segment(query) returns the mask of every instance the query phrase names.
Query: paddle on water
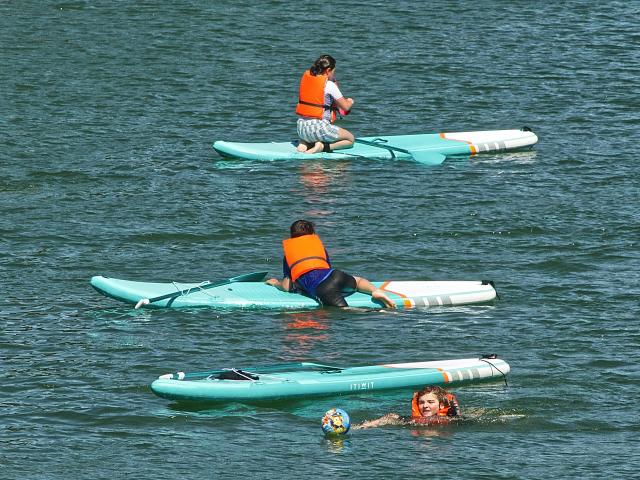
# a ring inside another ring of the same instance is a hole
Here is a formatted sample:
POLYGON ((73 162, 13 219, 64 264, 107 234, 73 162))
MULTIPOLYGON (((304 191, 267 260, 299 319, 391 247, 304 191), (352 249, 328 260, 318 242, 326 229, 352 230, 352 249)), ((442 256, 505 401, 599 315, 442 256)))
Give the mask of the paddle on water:
POLYGON ((406 149, 383 144, 380 142, 368 141, 360 139, 355 139, 355 142, 379 148, 385 149, 391 152, 393 157, 393 152, 400 152, 408 154, 412 156, 414 160, 418 161, 420 163, 428 165, 440 165, 447 157, 443 154, 427 150, 410 150, 406 149))
POLYGON ((178 291, 151 298, 152 299, 144 298, 139 300, 135 305, 135 309, 139 309, 139 308, 161 300, 172 299, 197 291, 216 287, 238 282, 260 282, 264 280, 268 272, 254 272, 215 282, 208 281, 191 288, 178 291))
POLYGON ((161 375, 160 378, 179 380, 195 380, 209 377, 221 374, 225 372, 234 371, 239 371, 256 375, 269 374, 296 371, 321 371, 334 373, 342 371, 343 367, 332 366, 308 362, 297 362, 295 363, 286 363, 270 365, 258 367, 247 367, 239 369, 230 368, 226 368, 203 372, 192 372, 188 373, 182 372, 178 372, 161 375))

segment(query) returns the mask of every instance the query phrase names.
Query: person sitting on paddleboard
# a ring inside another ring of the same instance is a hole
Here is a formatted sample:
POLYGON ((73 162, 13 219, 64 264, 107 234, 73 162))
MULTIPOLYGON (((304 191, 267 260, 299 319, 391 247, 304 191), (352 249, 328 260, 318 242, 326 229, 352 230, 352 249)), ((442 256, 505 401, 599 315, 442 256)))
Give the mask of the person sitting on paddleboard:
POLYGON ((344 98, 335 79, 336 60, 329 55, 322 55, 314 63, 309 70, 305 71, 300 82, 299 97, 296 112, 300 117, 297 122, 297 131, 300 141, 296 151, 307 153, 328 152, 332 150, 351 147, 355 140, 353 134, 344 129, 334 125, 338 111, 345 116, 349 113, 354 103, 353 98, 344 98))
POLYGON ((283 261, 283 270, 284 278, 280 281, 274 277, 265 282, 286 292, 300 290, 310 297, 315 299, 325 306, 349 307, 344 296, 357 291, 370 294, 374 300, 381 301, 387 308, 395 308, 395 304, 382 290, 377 288, 367 280, 361 277, 354 277, 331 267, 329 256, 311 222, 304 220, 298 220, 290 226, 290 238, 283 241, 284 256, 283 261))
POLYGON ((360 429, 376 427, 387 425, 420 424, 442 424, 447 423, 454 417, 459 417, 461 414, 461 410, 455 394, 449 392, 439 386, 427 386, 413 394, 411 406, 412 413, 411 417, 402 417, 395 413, 389 413, 380 418, 362 423, 358 425, 354 425, 352 429, 360 429))

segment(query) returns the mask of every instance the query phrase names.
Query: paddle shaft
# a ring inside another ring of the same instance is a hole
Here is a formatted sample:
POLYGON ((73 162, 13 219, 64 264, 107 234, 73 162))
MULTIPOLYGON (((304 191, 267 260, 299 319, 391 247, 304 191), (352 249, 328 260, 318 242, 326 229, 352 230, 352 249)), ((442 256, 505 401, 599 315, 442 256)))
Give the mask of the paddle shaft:
POLYGON ((194 291, 203 290, 225 285, 236 282, 240 282, 263 281, 268 272, 253 272, 217 282, 211 282, 175 292, 162 295, 150 299, 144 304, 152 303, 163 300, 176 298, 183 295, 186 295, 194 291))
MULTIPOLYGON (((311 370, 332 371, 340 371, 344 368, 339 367, 313 363, 309 362, 301 362, 297 363, 280 364, 258 367, 253 367, 237 369, 244 372, 258 375, 294 371, 307 371, 311 370)), ((175 373, 171 374, 173 379, 192 380, 205 378, 223 373, 235 369, 219 369, 214 371, 185 373, 175 373)))
POLYGON ((355 142, 388 150, 388 151, 392 152, 396 151, 412 155, 412 153, 408 150, 398 147, 391 146, 382 144, 378 142, 369 141, 355 138, 355 142))

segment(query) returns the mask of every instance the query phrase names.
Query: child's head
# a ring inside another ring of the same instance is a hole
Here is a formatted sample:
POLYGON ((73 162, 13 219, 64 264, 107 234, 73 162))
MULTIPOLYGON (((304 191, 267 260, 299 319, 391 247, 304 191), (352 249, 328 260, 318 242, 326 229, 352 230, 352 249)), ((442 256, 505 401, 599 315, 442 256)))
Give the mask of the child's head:
POLYGON ((439 386, 426 386, 416 393, 412 402, 412 412, 413 416, 429 417, 438 415, 439 410, 445 405, 448 392, 439 386))
POLYGON ((314 226, 311 222, 304 220, 297 220, 291 225, 290 230, 290 234, 291 238, 301 237, 299 236, 314 234, 315 232, 314 226))
POLYGON ((328 55, 322 55, 318 57, 310 69, 311 74, 315 76, 324 74, 328 69, 334 70, 336 66, 336 61, 332 56, 328 55))

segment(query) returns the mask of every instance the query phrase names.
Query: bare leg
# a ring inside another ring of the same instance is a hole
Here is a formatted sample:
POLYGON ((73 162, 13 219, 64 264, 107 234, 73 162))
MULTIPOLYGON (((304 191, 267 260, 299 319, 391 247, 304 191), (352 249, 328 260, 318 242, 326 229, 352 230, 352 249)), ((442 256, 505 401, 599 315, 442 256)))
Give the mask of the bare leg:
POLYGON ((340 140, 331 144, 330 145, 330 149, 333 150, 349 148, 353 145, 353 144, 354 143, 347 140, 340 140))
POLYGON ((356 288, 359 292, 371 294, 372 298, 381 302, 388 308, 395 308, 395 304, 382 290, 377 288, 369 281, 361 277, 354 277, 356 280, 356 288))
POLYGON ((303 140, 300 140, 296 149, 299 153, 302 153, 307 151, 311 145, 307 142, 303 140))
POLYGON ((350 148, 354 144, 355 138, 353 134, 347 130, 339 127, 339 135, 338 140, 330 145, 330 149, 332 150, 350 148))
POLYGON ((324 146, 322 142, 315 142, 314 146, 305 151, 304 153, 311 154, 320 152, 323 150, 324 146))

